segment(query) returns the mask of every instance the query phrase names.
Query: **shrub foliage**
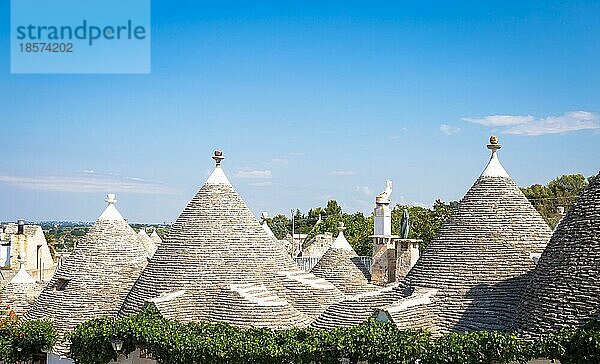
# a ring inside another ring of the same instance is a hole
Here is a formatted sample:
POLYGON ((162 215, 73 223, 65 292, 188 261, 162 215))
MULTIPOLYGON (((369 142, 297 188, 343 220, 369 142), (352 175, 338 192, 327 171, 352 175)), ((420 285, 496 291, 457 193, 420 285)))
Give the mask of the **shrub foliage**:
POLYGON ((0 361, 7 363, 14 363, 28 360, 35 354, 51 349, 57 339, 57 334, 50 321, 38 320, 33 320, 24 322, 20 322, 13 310, 6 306, 0 310, 0 361))
MULTIPOLYGON (((582 327, 570 329, 547 335, 536 341, 522 340, 512 333, 492 332, 449 333, 437 338, 423 330, 398 330, 394 324, 369 320, 358 326, 331 330, 301 329, 275 330, 263 328, 241 328, 219 323, 185 323, 163 319, 152 306, 138 314, 119 319, 105 318, 90 320, 78 326, 67 338, 71 343, 71 356, 76 362, 84 364, 103 364, 117 358, 117 353, 112 349, 111 340, 118 339, 123 341, 123 354, 128 354, 140 347, 149 353, 160 363, 225 363, 229 364, 246 363, 333 363, 340 364, 340 358, 345 358, 352 363, 363 361, 371 363, 415 363, 426 364, 449 363, 491 363, 526 362, 534 358, 543 357, 559 360, 563 363, 600 363, 600 322, 593 321, 582 327)), ((51 348, 56 341, 56 332, 48 321, 31 321, 21 324, 7 316, 0 328, 0 356, 7 363, 26 360, 34 354, 51 348)))

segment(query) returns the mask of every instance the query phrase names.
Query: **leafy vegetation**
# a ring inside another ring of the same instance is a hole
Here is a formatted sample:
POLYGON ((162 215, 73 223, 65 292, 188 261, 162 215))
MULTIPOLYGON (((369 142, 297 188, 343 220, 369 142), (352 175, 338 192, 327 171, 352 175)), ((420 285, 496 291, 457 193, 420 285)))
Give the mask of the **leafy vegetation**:
MULTIPOLYGON (((370 237, 373 233, 373 216, 365 216, 362 212, 344 213, 336 200, 330 200, 325 208, 319 207, 311 209, 305 215, 298 209, 294 215, 294 233, 308 234, 307 239, 309 240, 316 235, 328 232, 336 237, 338 231, 337 227, 339 222, 343 222, 346 228, 345 235, 348 241, 359 255, 368 256, 372 255, 372 241, 370 237)), ((431 209, 418 206, 412 206, 396 205, 392 211, 392 233, 399 235, 403 209, 408 209, 411 221, 411 226, 409 238, 414 239, 422 239, 424 243, 423 247, 429 243, 453 209, 457 206, 457 202, 445 203, 438 199, 431 209)), ((284 215, 277 215, 267 221, 272 231, 278 239, 284 239, 292 232, 292 221, 284 215)))
POLYGON ((19 321, 13 310, 8 306, 0 310, 0 361, 7 363, 16 363, 30 359, 36 354, 51 349, 56 342, 57 338, 57 334, 51 323, 48 321, 33 320, 24 322, 19 321))
POLYGON ((123 340, 123 353, 127 354, 139 347, 150 353, 159 363, 313 363, 339 363, 339 358, 347 358, 350 362, 367 361, 371 363, 420 363, 424 364, 455 363, 459 364, 525 362, 534 358, 543 357, 558 359, 563 363, 591 363, 600 361, 600 322, 593 321, 581 328, 565 330, 544 337, 537 341, 525 341, 511 333, 491 332, 451 333, 435 338, 423 330, 398 330, 394 324, 370 320, 358 326, 331 330, 299 329, 275 330, 256 328, 237 328, 226 324, 210 323, 183 323, 162 318, 154 308, 150 307, 143 312, 117 320, 107 318, 90 320, 77 327, 69 337, 71 341, 71 356, 81 364, 104 363, 117 357, 111 345, 111 340, 118 339, 123 340))
POLYGON ((453 201, 446 203, 438 199, 434 203, 431 209, 426 208, 419 206, 410 206, 396 205, 392 211, 392 234, 400 235, 402 216, 404 208, 408 210, 410 221, 409 239, 418 239, 423 240, 421 249, 425 248, 437 234, 445 221, 449 217, 453 210, 457 208, 459 202, 453 201))
MULTIPOLYGON (((373 219, 372 215, 366 216, 362 212, 348 213, 344 212, 336 200, 330 200, 325 208, 319 207, 311 209, 305 214, 297 209, 294 214, 294 233, 308 234, 307 239, 326 232, 336 235, 338 222, 343 221, 346 227, 345 236, 359 255, 371 256, 372 252, 372 240, 369 236, 373 234, 373 219)), ((570 209, 582 191, 594 177, 585 178, 582 174, 571 174, 557 177, 546 185, 535 184, 520 189, 552 228, 557 224, 561 217, 558 207, 564 207, 566 212, 570 209)), ((422 249, 424 249, 437 234, 444 222, 458 205, 458 201, 444 202, 438 198, 430 208, 397 204, 392 211, 392 234, 400 235, 401 222, 403 210, 407 208, 410 218, 410 227, 409 238, 423 240, 422 249)), ((280 214, 266 220, 277 239, 284 239, 289 236, 292 231, 292 219, 280 214)))
MULTIPOLYGON (((54 257, 54 252, 65 252, 72 251, 77 242, 86 235, 89 230, 91 225, 90 223, 76 222, 46 222, 41 224, 44 231, 45 237, 54 257)), ((153 225, 131 224, 132 228, 134 228, 136 232, 141 228, 147 228, 150 235, 150 228, 155 228, 159 236, 163 238, 169 227, 168 225, 153 225)))
POLYGON ((580 174, 569 174, 558 177, 551 181, 546 185, 536 184, 520 189, 524 194, 551 227, 553 229, 560 220, 562 216, 559 212, 559 207, 563 207, 566 211, 570 210, 579 195, 594 177, 593 176, 586 179, 584 175, 580 174))

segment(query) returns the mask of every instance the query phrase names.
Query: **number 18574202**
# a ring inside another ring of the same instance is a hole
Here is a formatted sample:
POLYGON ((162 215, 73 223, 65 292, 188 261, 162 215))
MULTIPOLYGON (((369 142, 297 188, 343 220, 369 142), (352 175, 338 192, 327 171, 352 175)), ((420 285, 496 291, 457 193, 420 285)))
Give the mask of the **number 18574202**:
POLYGON ((73 43, 56 43, 34 42, 29 43, 19 43, 19 48, 20 52, 27 53, 35 52, 62 53, 69 53, 73 52, 73 43))

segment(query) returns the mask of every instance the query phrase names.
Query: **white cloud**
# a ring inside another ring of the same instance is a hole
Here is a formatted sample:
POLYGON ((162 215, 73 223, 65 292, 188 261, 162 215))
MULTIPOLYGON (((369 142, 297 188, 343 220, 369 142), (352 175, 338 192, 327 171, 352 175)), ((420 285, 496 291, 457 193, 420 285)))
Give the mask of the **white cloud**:
POLYGON ((18 176, 0 175, 0 183, 27 189, 60 192, 82 193, 113 192, 125 192, 145 194, 176 194, 176 191, 171 187, 165 184, 158 182, 153 182, 134 177, 121 177, 105 174, 88 173, 81 176, 44 176, 26 177, 18 176))
POLYGON ((549 134, 556 134, 582 130, 600 129, 600 115, 591 112, 583 111, 572 111, 559 116, 551 116, 537 119, 532 116, 504 115, 505 116, 494 115, 479 119, 467 118, 463 118, 463 120, 489 126, 503 127, 500 131, 506 134, 534 136, 549 134))
POLYGON ((517 125, 529 122, 534 120, 534 117, 529 115, 525 116, 521 115, 492 115, 481 118, 462 118, 462 120, 487 126, 504 126, 517 125))
POLYGON ((272 178, 272 172, 269 170, 240 170, 236 172, 235 176, 239 178, 258 179, 267 179, 272 178))
POLYGON ((446 124, 441 124, 439 128, 441 132, 445 134, 446 135, 452 135, 458 133, 460 130, 460 128, 451 126, 446 124))
POLYGON ((339 170, 335 170, 330 172, 329 171, 329 175, 336 176, 349 176, 354 175, 357 173, 353 171, 339 170))
POLYGON ((271 186, 272 184, 272 182, 270 181, 264 181, 260 182, 255 182, 248 184, 251 186, 258 187, 262 187, 271 186))
POLYGON ((356 186, 354 190, 359 193, 363 194, 367 196, 372 196, 373 194, 369 187, 365 186, 356 186))
POLYGON ((561 116, 551 116, 546 118, 533 121, 528 123, 515 126, 504 130, 504 133, 509 134, 516 134, 534 136, 548 134, 555 134, 581 130, 600 129, 600 116, 591 112, 579 111, 574 112, 568 112, 561 116))

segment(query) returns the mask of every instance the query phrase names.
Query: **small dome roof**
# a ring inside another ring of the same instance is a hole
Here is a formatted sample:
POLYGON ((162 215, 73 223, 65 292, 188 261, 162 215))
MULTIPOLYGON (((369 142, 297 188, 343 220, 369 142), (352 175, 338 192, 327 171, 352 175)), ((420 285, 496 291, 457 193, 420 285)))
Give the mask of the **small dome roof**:
POLYGON ((340 221, 339 232, 337 238, 315 265, 311 271, 315 276, 320 277, 330 282, 344 293, 350 295, 377 289, 377 287, 369 284, 364 272, 365 268, 358 260, 358 256, 347 240, 344 235, 345 226, 340 221))

